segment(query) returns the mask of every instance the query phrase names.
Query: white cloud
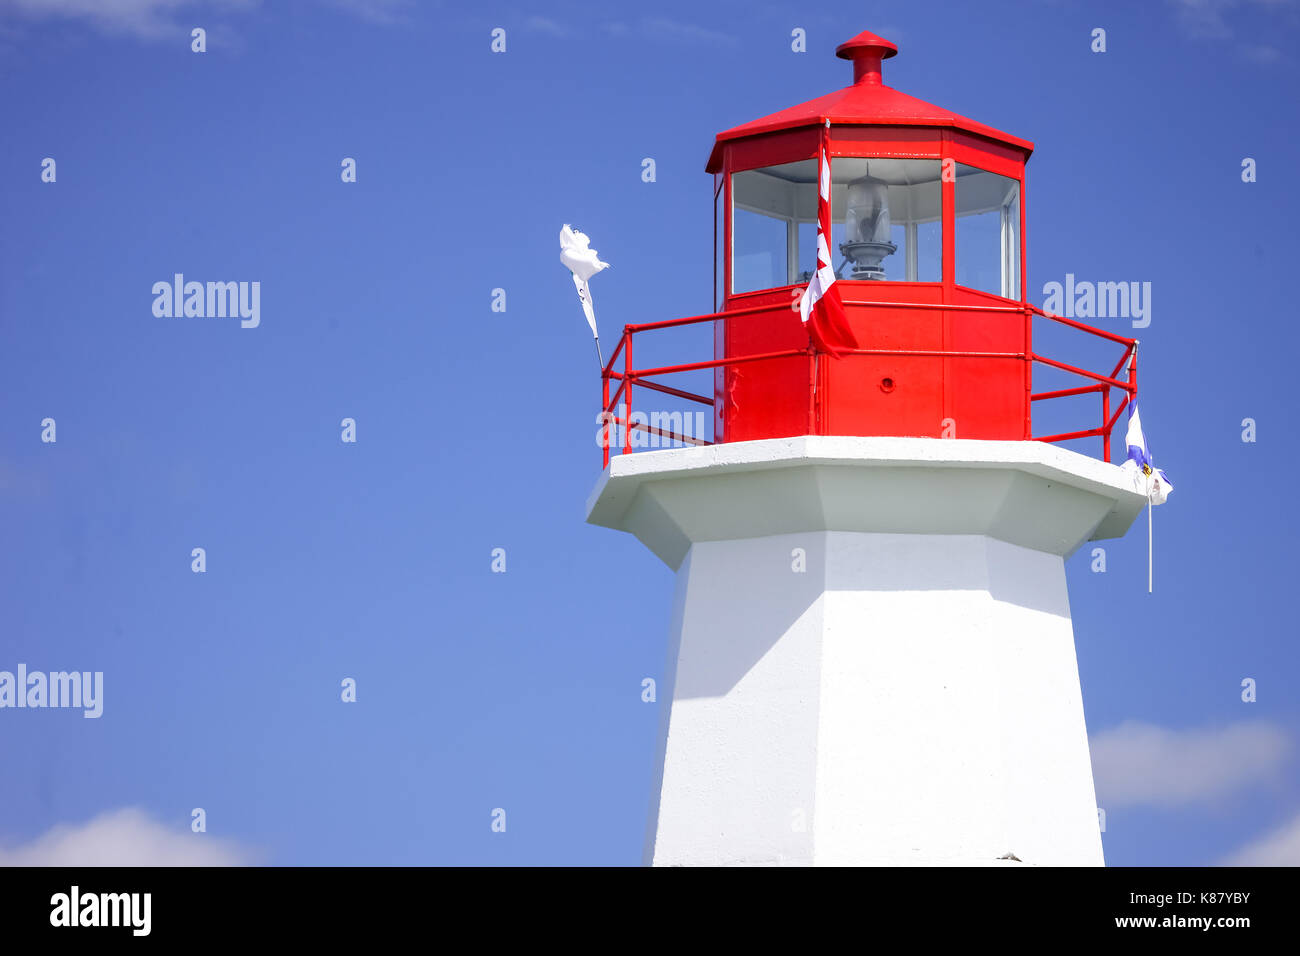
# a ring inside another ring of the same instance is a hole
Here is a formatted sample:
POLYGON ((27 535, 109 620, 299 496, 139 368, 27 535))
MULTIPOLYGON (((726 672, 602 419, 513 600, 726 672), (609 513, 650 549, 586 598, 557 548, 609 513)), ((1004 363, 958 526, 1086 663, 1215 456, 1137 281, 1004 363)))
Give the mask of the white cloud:
POLYGON ((1285 732, 1269 723, 1236 723, 1220 729, 1172 730, 1131 720, 1094 736, 1091 742, 1092 760, 1099 806, 1107 808, 1140 805, 1171 807, 1212 801, 1264 781, 1279 771, 1289 757, 1290 741, 1285 732))
MULTIPOLYGON (((31 21, 80 21, 109 35, 127 35, 148 40, 175 38, 179 33, 187 36, 190 29, 197 26, 208 28, 211 35, 214 19, 228 13, 249 11, 259 6, 263 0, 0 0, 0 13, 31 21)), ((411 7, 413 0, 320 0, 325 3, 368 21, 381 24, 398 23, 411 7)))
POLYGON ((1283 59, 1283 54, 1277 47, 1267 44, 1257 44, 1241 43, 1238 47, 1240 54, 1246 59, 1259 64, 1268 65, 1278 62, 1283 59))
MULTIPOLYGON (((185 27, 205 25, 199 22, 182 24, 177 18, 179 12, 198 6, 196 0, 0 0, 0 11, 16 13, 28 19, 81 20, 107 33, 131 35, 147 39, 174 36, 185 27)), ((245 8, 255 4, 258 0, 220 0, 217 6, 227 8, 245 8)), ((207 10, 195 12, 212 12, 210 3, 207 10)))
POLYGON ((1260 12, 1274 15, 1268 28, 1271 36, 1284 26, 1295 26, 1298 0, 1166 0, 1174 8, 1176 21, 1183 32, 1192 38, 1219 41, 1230 41, 1238 56, 1257 64, 1273 64, 1284 58, 1282 52, 1276 45, 1234 41, 1242 16, 1260 12))
POLYGON ((1220 865, 1229 866, 1300 866, 1300 814, 1292 820, 1246 846, 1223 860, 1220 865))
POLYGON ((386 25, 402 22, 406 14, 411 8, 412 0, 326 0, 332 5, 373 23, 386 25))
POLYGON ((1227 20, 1238 9, 1259 8, 1272 11, 1283 11, 1294 7, 1296 0, 1167 0, 1175 9, 1180 24, 1190 35, 1211 38, 1225 38, 1233 35, 1233 29, 1227 20))
POLYGON ((566 37, 570 32, 566 27, 554 20, 543 16, 530 16, 525 22, 526 29, 548 34, 557 37, 566 37))
POLYGON ((709 29, 693 24, 675 20, 665 17, 646 17, 639 22, 639 28, 647 36, 672 42, 732 45, 738 42, 736 35, 709 29))
POLYGON ((81 825, 57 825, 30 843, 10 849, 0 849, 0 866, 239 866, 254 863, 254 852, 231 841, 160 824, 152 820, 139 809, 126 808, 105 813, 81 825))
POLYGON ((1190 36, 1208 38, 1225 38, 1231 36, 1232 32, 1225 19, 1226 12, 1236 5, 1236 0, 1167 0, 1175 8, 1177 20, 1181 26, 1190 36))

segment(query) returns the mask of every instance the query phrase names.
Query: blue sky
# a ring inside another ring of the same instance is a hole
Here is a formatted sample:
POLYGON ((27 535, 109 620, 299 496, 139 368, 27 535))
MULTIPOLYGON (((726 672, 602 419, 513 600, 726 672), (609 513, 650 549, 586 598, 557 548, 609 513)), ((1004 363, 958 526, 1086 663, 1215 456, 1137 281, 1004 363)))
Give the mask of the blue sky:
POLYGON ((583 505, 600 469, 593 428, 599 395, 591 344, 555 243, 561 222, 579 224, 613 268, 592 281, 603 329, 711 310, 711 177, 702 170, 715 132, 848 84, 852 73, 833 47, 865 28, 895 40, 902 52, 886 64, 886 83, 1035 142, 1026 191, 1030 295, 1063 278, 1152 283, 1152 322, 1140 334, 1143 420, 1177 493, 1156 515, 1156 594, 1145 594, 1145 534, 1107 543, 1107 573, 1092 573, 1087 548, 1067 564, 1083 688, 1111 865, 1300 862, 1300 777, 1292 543, 1297 531, 1291 366, 1300 335, 1289 315, 1300 191, 1295 181, 1298 5, 1290 0, 856 4, 850 14, 811 4, 663 3, 624 13, 599 3, 502 4, 0 0, 0 669, 104 671, 104 716, 53 710, 0 710, 0 861, 88 843, 167 846, 177 857, 299 864, 637 864, 641 855, 658 705, 641 702, 641 679, 662 676, 672 575, 633 539, 583 524, 583 505), (151 287, 179 272, 193 279, 261 282, 261 323, 155 317, 151 287), (190 52, 192 27, 207 29, 207 52, 190 52), (340 182, 342 158, 357 159, 357 183, 340 182), (357 680, 357 703, 340 702, 342 678, 357 680), (807 30, 808 52, 790 51, 793 28, 807 30), (506 549, 507 573, 491 573, 492 549, 506 549), (1258 161, 1258 182, 1242 183, 1243 158, 1258 161), (356 420, 357 442, 340 441, 341 419, 356 420), (206 811, 207 833, 189 831, 194 807, 206 811), (41 442, 42 419, 57 421, 57 443, 41 442), (207 572, 191 573, 194 547, 206 549, 207 572), (41 182, 43 158, 56 159, 57 182, 41 182), (490 52, 495 27, 506 29, 506 53, 490 52), (1240 700, 1246 677, 1258 681, 1258 701, 1240 700), (1107 30, 1106 53, 1089 49, 1096 27, 1107 30), (507 810, 506 833, 490 829, 496 807, 507 810), (643 158, 655 159, 656 182, 641 181, 643 158), (1257 422, 1257 442, 1242 442, 1244 418, 1257 422))

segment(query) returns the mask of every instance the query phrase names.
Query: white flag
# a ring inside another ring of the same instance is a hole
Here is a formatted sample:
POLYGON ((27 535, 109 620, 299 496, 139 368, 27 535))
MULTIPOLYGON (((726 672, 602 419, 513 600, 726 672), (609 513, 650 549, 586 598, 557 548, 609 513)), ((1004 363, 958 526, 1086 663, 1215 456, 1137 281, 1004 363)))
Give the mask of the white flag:
POLYGON ((592 275, 610 266, 598 258, 597 252, 590 248, 590 240, 584 233, 575 231, 566 223, 560 231, 561 263, 570 270, 588 323, 594 336, 598 337, 597 329, 588 281, 592 275))

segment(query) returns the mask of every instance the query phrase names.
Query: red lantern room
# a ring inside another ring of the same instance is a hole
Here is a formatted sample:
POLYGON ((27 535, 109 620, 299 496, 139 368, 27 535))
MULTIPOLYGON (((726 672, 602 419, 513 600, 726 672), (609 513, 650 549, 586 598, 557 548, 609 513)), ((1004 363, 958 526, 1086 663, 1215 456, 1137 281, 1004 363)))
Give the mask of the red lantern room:
MULTIPOLYGON (((664 437, 682 437, 640 421, 630 411, 633 388, 643 386, 713 406, 714 443, 814 434, 1018 440, 1101 437, 1109 461, 1109 433, 1135 389, 1135 341, 1045 313, 1028 303, 1024 269, 1024 169, 1034 144, 897 91, 883 83, 883 62, 899 52, 890 41, 865 31, 837 47, 837 56, 853 63, 851 86, 719 133, 705 168, 715 176, 715 312, 707 316, 629 326, 605 373, 606 419, 664 437), (798 301, 816 268, 819 161, 824 136, 830 157, 831 255, 844 310, 858 347, 839 357, 817 351, 800 316, 798 301), (1124 357, 1108 376, 1035 355, 1032 344, 1035 314, 1125 345, 1124 357), (714 361, 636 370, 630 356, 633 334, 701 321, 714 322, 714 361), (1080 431, 1044 437, 1031 434, 1031 407, 1037 400, 1100 393, 1101 423, 1080 431), (1033 394, 1032 370, 1037 361, 1084 377, 1083 386, 1033 394), (713 369, 713 396, 703 396, 660 384, 663 374, 713 369), (1125 400, 1111 412, 1111 388, 1123 389, 1125 400), (1128 361, 1128 381, 1117 378, 1128 361), (614 371, 621 352, 625 371, 614 371)), ((623 438, 624 451, 638 444, 623 438)))
MULTIPOLYGON (((853 85, 718 134, 707 168, 722 184, 722 311, 768 307, 747 321, 718 323, 717 358, 773 352, 807 345, 807 333, 791 308, 815 267, 818 155, 827 120, 831 161, 832 254, 847 318, 863 351, 908 350, 918 354, 857 355, 818 362, 822 400, 815 409, 814 434, 941 436, 947 429, 963 438, 1018 439, 1029 437, 1025 362, 937 353, 1025 353, 1028 333, 1024 310, 980 311, 943 309, 950 304, 1005 307, 1024 300, 1024 167, 1034 145, 888 87, 882 80, 882 62, 898 53, 895 44, 865 31, 837 48, 837 56, 853 62, 853 85)), ((809 433, 809 363, 792 359, 720 368, 717 375, 716 437, 728 441, 809 433)))

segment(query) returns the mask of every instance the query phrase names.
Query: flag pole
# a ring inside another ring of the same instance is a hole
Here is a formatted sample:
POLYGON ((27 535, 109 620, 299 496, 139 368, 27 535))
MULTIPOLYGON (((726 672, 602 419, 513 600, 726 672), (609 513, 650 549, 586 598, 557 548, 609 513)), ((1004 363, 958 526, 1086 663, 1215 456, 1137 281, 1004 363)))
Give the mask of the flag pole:
POLYGON ((596 348, 598 355, 599 366, 602 374, 604 373, 605 365, 601 348, 599 342, 599 336, 595 334, 594 339, 596 348))
POLYGON ((1149 496, 1147 509, 1148 519, 1148 593, 1152 593, 1153 563, 1152 522, 1152 513, 1153 509, 1149 496))
POLYGON ((1156 476, 1153 469, 1147 476, 1147 495, 1148 503, 1147 507, 1148 523, 1148 594, 1153 592, 1153 504, 1152 499, 1156 476))

